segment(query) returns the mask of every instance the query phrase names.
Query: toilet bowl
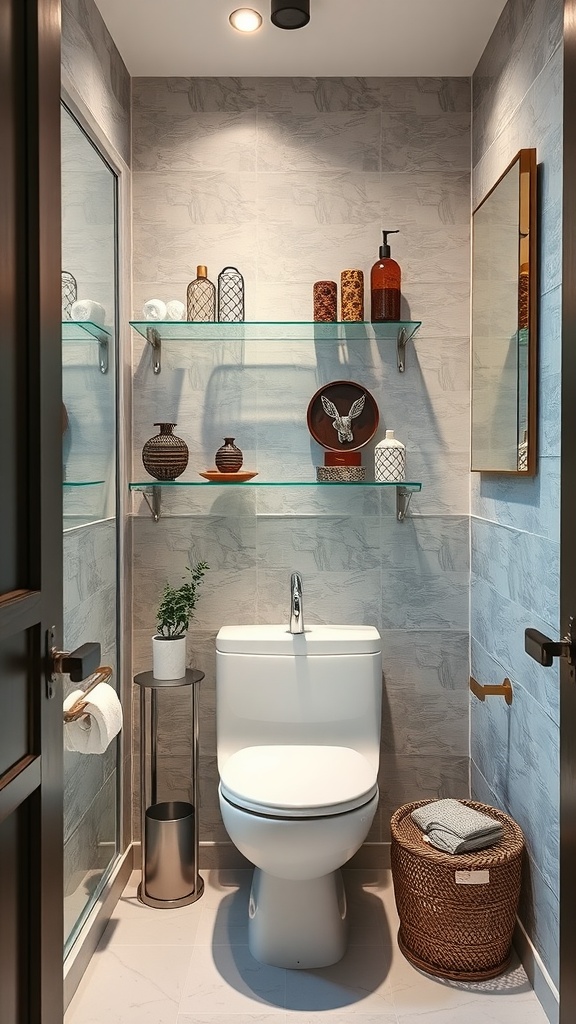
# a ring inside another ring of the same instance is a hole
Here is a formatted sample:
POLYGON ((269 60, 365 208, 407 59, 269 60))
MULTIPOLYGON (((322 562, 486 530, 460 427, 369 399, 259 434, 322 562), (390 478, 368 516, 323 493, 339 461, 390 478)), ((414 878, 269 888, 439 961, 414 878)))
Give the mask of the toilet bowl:
POLYGON ((369 831, 378 805, 377 779, 380 741, 381 640, 373 627, 316 626, 294 636, 283 626, 224 627, 217 636, 217 740, 220 806, 225 827, 233 843, 255 866, 249 909, 248 937, 251 954, 264 963, 287 968, 324 967, 342 958, 346 948, 346 902, 339 868, 358 850, 369 831))

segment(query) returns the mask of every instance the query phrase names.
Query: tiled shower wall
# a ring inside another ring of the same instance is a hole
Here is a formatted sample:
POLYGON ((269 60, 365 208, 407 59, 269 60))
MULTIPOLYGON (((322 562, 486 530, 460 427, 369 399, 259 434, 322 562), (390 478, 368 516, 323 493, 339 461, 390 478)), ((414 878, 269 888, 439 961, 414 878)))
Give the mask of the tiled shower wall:
MULTIPOLYGON (((107 479, 106 487, 87 488, 80 500, 65 491, 64 578, 64 647, 70 650, 90 640, 102 643, 102 663, 117 666, 117 627, 116 542, 118 525, 115 516, 115 439, 113 366, 118 354, 112 353, 109 375, 100 375, 95 344, 63 346, 63 389, 71 424, 64 452, 68 480, 107 479)), ((65 751, 64 854, 66 932, 90 893, 90 873, 96 874, 109 861, 116 838, 118 750, 115 740, 103 755, 83 755, 65 751)), ((63 264, 77 275, 80 298, 94 298, 105 304, 108 325, 112 323, 115 303, 110 288, 114 263, 111 185, 101 192, 101 175, 94 177, 94 166, 86 157, 87 143, 77 126, 64 114, 63 264)), ((62 67, 72 88, 110 143, 129 163, 130 157, 130 77, 93 0, 62 0, 62 67)), ((67 692, 75 687, 67 680, 67 692)))
POLYGON ((563 3, 559 0, 509 0, 473 77, 473 195, 475 205, 498 178, 520 147, 536 147, 538 160, 540 280, 539 292, 538 441, 538 475, 528 480, 473 474, 472 503, 471 649, 472 673, 482 684, 499 683, 508 675, 514 685, 514 704, 509 708, 501 701, 472 702, 471 741, 473 793, 480 799, 509 811, 525 832, 528 854, 519 916, 554 982, 558 983, 558 925, 559 680, 557 667, 544 669, 524 654, 524 628, 532 626, 551 636, 559 636, 559 550, 561 299, 563 3))
MULTIPOLYGON (((368 270, 378 256, 381 228, 399 228, 392 249, 403 270, 403 314, 424 321, 417 338, 408 348, 406 374, 398 374, 394 344, 367 339, 339 344, 324 342, 164 343, 161 376, 153 376, 148 346, 139 336, 134 339, 134 480, 146 479, 139 454, 156 421, 171 420, 190 447, 190 462, 183 479, 197 482, 226 434, 234 435, 260 479, 312 480, 323 453, 307 434, 306 409, 313 392, 332 379, 356 380, 373 392, 381 411, 377 441, 392 427, 408 447, 408 478, 424 481, 422 492, 412 498, 411 519, 397 523, 393 495, 368 488, 196 488, 165 493, 163 518, 155 525, 141 496, 134 498, 134 670, 150 668, 154 612, 165 579, 178 582, 187 563, 203 558, 211 566, 189 636, 189 660, 207 672, 201 688, 201 841, 227 842, 218 808, 214 703, 214 636, 223 623, 287 622, 290 571, 302 571, 306 621, 372 623, 382 631, 384 672, 380 809, 368 839, 386 843, 390 812, 401 803, 421 797, 468 795, 469 341, 470 87, 466 79, 168 79, 133 80, 134 286, 136 316, 147 298, 182 298, 198 264, 205 263, 213 280, 224 265, 237 265, 246 278, 247 320, 311 320, 313 282, 354 266, 368 270)), ((161 740, 166 795, 183 796, 189 777, 187 750, 188 708, 176 692, 161 718, 161 740)), ((364 465, 372 466, 373 445, 364 450, 364 465)))

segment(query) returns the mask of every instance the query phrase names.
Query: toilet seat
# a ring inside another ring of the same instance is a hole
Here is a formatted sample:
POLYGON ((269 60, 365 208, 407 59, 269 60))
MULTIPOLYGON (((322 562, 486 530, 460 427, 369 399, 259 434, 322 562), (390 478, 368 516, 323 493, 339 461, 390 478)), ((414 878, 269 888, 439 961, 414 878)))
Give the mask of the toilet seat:
POLYGON ((221 769, 220 791, 223 797, 240 808, 264 815, 287 818, 319 817, 340 814, 360 807, 371 800, 378 790, 374 766, 357 751, 346 747, 307 745, 249 746, 237 751, 227 759, 221 769))

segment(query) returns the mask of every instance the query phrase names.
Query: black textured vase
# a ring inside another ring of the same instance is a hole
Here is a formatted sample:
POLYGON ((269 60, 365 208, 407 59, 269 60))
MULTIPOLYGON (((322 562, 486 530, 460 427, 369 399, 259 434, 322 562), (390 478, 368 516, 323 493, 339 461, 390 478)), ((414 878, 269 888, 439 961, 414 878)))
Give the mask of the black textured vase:
POLYGON ((176 423, 156 423, 160 428, 160 433, 150 438, 142 448, 142 460, 145 468, 150 475, 161 481, 167 481, 174 480, 184 472, 188 464, 189 452, 186 443, 172 433, 176 423))
POLYGON ((234 473, 239 471, 243 463, 243 453, 234 443, 234 437, 226 437, 224 440, 224 445, 219 448, 215 456, 215 463, 218 470, 223 473, 234 473))

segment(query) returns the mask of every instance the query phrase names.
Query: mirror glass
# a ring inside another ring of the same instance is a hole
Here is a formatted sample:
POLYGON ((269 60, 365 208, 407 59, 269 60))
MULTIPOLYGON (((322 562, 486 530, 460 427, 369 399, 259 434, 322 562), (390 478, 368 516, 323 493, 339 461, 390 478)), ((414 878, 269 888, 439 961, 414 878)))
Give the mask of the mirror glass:
MULTIPOLYGON (((101 665, 113 667, 112 686, 118 686, 117 513, 116 344, 118 283, 117 176, 70 111, 61 106, 62 200, 62 349, 63 379, 62 438, 64 533, 64 650, 72 651, 88 641, 101 643, 101 665)), ((114 739, 104 753, 82 753, 68 748, 68 736, 64 753, 64 915, 67 953, 99 894, 118 850, 118 742, 114 739)), ((65 678, 65 698, 84 687, 65 678)))
POLYGON ((535 225, 536 193, 536 151, 532 149, 521 151, 473 214, 472 331, 472 471, 534 474, 535 470, 536 430, 535 401, 536 299, 535 276, 536 272, 535 225))

